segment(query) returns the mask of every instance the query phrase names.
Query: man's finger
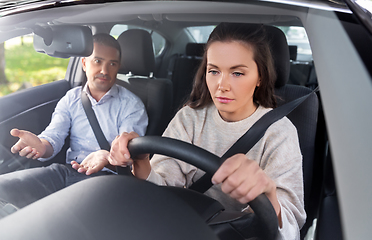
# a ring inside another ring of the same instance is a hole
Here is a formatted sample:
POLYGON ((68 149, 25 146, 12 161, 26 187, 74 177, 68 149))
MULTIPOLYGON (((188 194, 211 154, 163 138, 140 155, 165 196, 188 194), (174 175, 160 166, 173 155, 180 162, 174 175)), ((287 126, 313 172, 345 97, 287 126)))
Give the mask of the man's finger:
POLYGON ((10 133, 12 136, 17 137, 19 136, 20 132, 18 129, 15 128, 11 130, 10 133))
POLYGON ((16 153, 20 151, 21 150, 19 146, 18 145, 14 145, 11 149, 12 154, 13 153, 16 153))

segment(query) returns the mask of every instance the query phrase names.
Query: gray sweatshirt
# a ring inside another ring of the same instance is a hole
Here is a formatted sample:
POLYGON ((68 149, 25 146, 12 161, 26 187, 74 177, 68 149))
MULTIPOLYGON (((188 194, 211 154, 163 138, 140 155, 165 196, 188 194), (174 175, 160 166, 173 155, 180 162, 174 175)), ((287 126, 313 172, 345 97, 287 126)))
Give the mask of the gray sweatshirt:
MULTIPOLYGON (((275 181, 277 188, 277 196, 281 206, 282 228, 278 229, 278 239, 300 239, 299 231, 306 219, 303 200, 303 186, 302 157, 298 141, 297 130, 288 118, 284 117, 270 126, 263 137, 246 155, 249 159, 256 161, 268 176, 275 181)), ((220 116, 216 107, 212 104, 204 108, 195 110, 189 107, 182 108, 170 123, 162 136, 174 138, 199 146, 221 157, 251 126, 267 112, 271 110, 260 106, 252 115, 245 119, 235 122, 226 122, 220 116)), ((160 185, 188 187, 205 173, 191 165, 175 159, 155 154, 151 160, 152 170, 147 180, 160 185)), ((228 210, 244 211, 247 207, 221 191, 219 185, 211 187, 205 194, 219 201, 228 210)))

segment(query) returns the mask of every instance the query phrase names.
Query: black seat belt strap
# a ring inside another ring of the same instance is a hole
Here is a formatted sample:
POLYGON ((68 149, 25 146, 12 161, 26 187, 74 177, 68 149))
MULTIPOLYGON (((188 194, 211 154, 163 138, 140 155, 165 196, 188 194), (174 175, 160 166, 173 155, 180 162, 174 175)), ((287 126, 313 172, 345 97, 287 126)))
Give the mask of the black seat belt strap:
MULTIPOLYGON (((87 93, 82 90, 81 95, 81 99, 83 107, 91 127, 92 127, 95 136, 98 142, 101 149, 105 150, 110 151, 110 145, 105 137, 101 128, 94 112, 90 101, 87 95, 87 93)), ((127 175, 131 174, 130 169, 129 167, 116 167, 116 172, 121 175, 127 175)))
MULTIPOLYGON (((317 88, 311 92, 303 96, 274 109, 268 112, 259 119, 243 136, 239 138, 221 158, 223 161, 232 156, 236 154, 241 153, 246 154, 264 135, 269 126, 278 120, 289 114, 291 112, 311 95, 319 89, 317 88)), ((212 176, 208 174, 204 174, 201 178, 191 185, 190 188, 199 192, 204 192, 208 190, 212 185, 210 180, 212 176)))
POLYGON ((81 94, 81 99, 85 113, 92 128, 95 136, 100 146, 100 148, 105 150, 110 151, 110 145, 104 135, 93 110, 92 107, 91 103, 87 95, 83 90, 81 94))

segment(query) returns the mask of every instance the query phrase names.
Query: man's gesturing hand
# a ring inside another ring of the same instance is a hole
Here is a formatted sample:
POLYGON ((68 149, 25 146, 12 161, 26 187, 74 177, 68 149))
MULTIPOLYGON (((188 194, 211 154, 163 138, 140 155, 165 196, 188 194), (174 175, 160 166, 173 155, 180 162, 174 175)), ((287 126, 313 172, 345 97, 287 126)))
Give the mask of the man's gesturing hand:
POLYGON ((28 158, 36 159, 42 157, 48 157, 52 155, 53 149, 49 142, 45 140, 41 139, 34 134, 28 131, 15 129, 12 129, 10 132, 11 135, 20 139, 12 146, 11 151, 13 153, 19 153, 19 155, 28 158))

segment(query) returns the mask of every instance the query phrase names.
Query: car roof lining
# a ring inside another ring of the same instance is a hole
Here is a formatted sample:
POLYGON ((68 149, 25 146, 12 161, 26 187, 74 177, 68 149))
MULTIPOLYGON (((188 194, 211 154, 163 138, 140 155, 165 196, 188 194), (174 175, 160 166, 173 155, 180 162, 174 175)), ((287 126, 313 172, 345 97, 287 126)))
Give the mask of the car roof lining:
POLYGON ((212 18, 214 22, 227 21, 232 18, 235 21, 254 21, 263 23, 284 22, 289 22, 294 25, 293 21, 300 25, 300 21, 296 21, 301 13, 306 13, 308 8, 296 7, 292 7, 292 10, 281 8, 277 5, 270 3, 255 2, 249 3, 202 2, 196 1, 190 4, 190 2, 176 1, 165 2, 147 2, 143 4, 137 4, 134 2, 128 2, 69 6, 52 8, 38 11, 36 18, 32 11, 11 16, 7 16, 0 18, 0 25, 5 27, 0 27, 0 32, 12 30, 20 28, 31 28, 35 25, 56 25, 67 24, 90 25, 96 23, 114 22, 121 23, 139 20, 140 21, 160 24, 166 21, 184 21, 184 24, 188 24, 192 25, 198 22, 212 21, 208 18, 212 18), (15 22, 13 18, 18 19, 15 22))
MULTIPOLYGON (((239 22, 262 23, 271 25, 292 26, 303 26, 301 20, 305 21, 308 9, 314 7, 326 9, 327 4, 315 4, 307 6, 303 4, 300 6, 286 5, 285 8, 276 2, 264 1, 254 1, 246 3, 238 2, 229 2, 193 1, 191 5, 189 1, 145 1, 141 4, 125 1, 127 2, 113 3, 84 4, 58 7, 38 11, 38 15, 35 17, 32 11, 21 13, 0 18, 0 26, 7 26, 0 28, 0 33, 23 29, 28 29, 24 32, 32 32, 32 28, 36 25, 44 26, 49 25, 62 25, 66 24, 83 25, 88 25, 92 26, 104 23, 116 23, 140 25, 150 29, 163 28, 169 30, 170 25, 166 22, 178 22, 180 26, 184 27, 202 25, 212 25, 223 21, 228 22, 239 22), (15 22, 13 18, 18 18, 15 22)), ((2 42, 11 38, 6 34, 0 34, 0 41, 2 42)))

